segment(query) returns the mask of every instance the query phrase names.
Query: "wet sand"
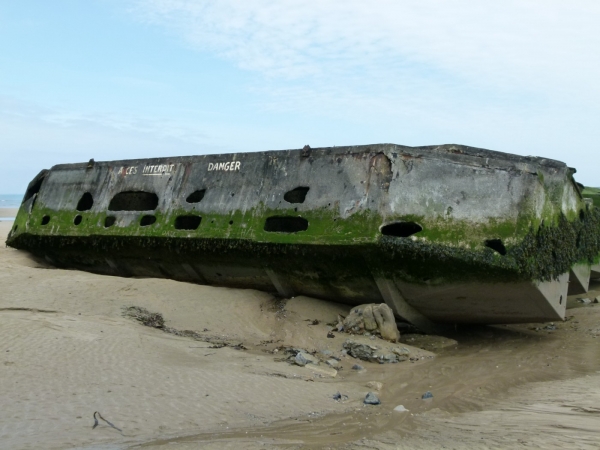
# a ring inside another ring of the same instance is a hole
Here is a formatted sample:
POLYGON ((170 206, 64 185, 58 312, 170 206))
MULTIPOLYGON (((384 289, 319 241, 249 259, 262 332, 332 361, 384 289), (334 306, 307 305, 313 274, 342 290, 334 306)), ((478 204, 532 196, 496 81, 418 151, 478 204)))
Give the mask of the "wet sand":
MULTIPOLYGON (((348 335, 336 333, 334 338, 327 338, 328 324, 349 310, 346 306, 303 297, 281 302, 262 292, 200 286, 167 280, 120 278, 56 269, 19 251, 0 247, 0 449, 75 448, 106 449, 337 448, 415 449, 445 448, 597 448, 600 436, 600 336, 600 305, 594 304, 568 310, 568 320, 553 327, 522 325, 487 327, 462 327, 446 337, 403 336, 402 346, 408 347, 415 361, 381 365, 355 360, 339 352, 348 335), (325 365, 301 367, 282 361, 281 345, 331 352, 341 358, 338 373, 325 365), (137 306, 162 314, 170 328, 196 331, 205 341, 178 336, 144 326, 122 315, 122 307, 137 306), (362 405, 369 381, 383 382, 379 407, 362 405), (92 430, 94 410, 123 431, 116 430, 103 421, 92 430), (338 391, 349 399, 339 402, 332 398, 338 391), (432 391, 433 400, 420 399, 425 391, 432 391), (365 372, 351 369, 355 362, 365 366, 365 372), (400 413, 392 410, 400 404, 410 411, 400 413)), ((0 236, 7 236, 11 222, 0 222, 0 236)), ((600 283, 594 283, 594 291, 584 297, 600 295, 600 283)), ((384 345, 381 341, 364 338, 368 343, 384 345)), ((579 305, 573 297, 568 304, 579 305)))
POLYGON ((18 211, 18 208, 0 208, 0 218, 15 218, 18 211))

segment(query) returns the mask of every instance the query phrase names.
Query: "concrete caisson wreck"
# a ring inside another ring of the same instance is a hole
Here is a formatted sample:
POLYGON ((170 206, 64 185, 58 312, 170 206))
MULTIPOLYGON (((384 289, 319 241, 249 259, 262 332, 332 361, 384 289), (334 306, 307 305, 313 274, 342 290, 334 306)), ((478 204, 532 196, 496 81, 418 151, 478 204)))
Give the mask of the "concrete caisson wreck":
POLYGON ((398 316, 426 329, 436 323, 507 323, 552 321, 564 318, 567 293, 586 292, 591 274, 600 275, 600 210, 587 201, 573 178, 574 171, 559 161, 514 155, 457 145, 416 147, 382 144, 376 145, 213 155, 59 165, 43 171, 30 183, 7 242, 12 247, 27 250, 59 266, 121 276, 163 277, 204 284, 276 291, 282 296, 307 295, 351 304, 387 302, 398 316))

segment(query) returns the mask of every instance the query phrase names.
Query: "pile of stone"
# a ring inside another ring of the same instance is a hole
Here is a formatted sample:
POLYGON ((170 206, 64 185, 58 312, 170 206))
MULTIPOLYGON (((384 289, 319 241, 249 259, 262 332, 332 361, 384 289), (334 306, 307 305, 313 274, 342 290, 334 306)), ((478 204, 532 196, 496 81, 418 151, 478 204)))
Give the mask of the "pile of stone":
POLYGON ((384 339, 393 342, 399 341, 400 335, 395 320, 393 312, 387 304, 383 303, 381 304, 366 304, 357 306, 353 308, 348 316, 344 318, 340 316, 338 318, 337 332, 343 332, 342 331, 355 334, 372 334, 379 335, 384 339))
POLYGON ((291 347, 281 348, 286 356, 282 359, 292 364, 303 367, 310 364, 316 366, 323 362, 328 366, 332 368, 337 368, 339 365, 340 359, 334 356, 329 352, 319 355, 315 352, 310 352, 304 349, 291 347))
POLYGON ((347 340, 343 345, 344 350, 351 356, 365 361, 378 363, 382 364, 387 363, 396 363, 408 360, 410 352, 407 348, 403 347, 394 348, 390 351, 383 351, 380 347, 357 342, 353 340, 347 340))

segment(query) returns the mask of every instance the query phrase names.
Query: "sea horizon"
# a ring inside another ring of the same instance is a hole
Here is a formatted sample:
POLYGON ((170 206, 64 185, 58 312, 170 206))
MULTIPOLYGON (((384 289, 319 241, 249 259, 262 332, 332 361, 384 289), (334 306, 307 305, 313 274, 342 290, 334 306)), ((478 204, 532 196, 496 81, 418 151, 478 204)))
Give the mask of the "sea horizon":
POLYGON ((23 194, 0 194, 0 221, 14 221, 15 217, 12 213, 10 215, 6 215, 8 210, 14 210, 19 208, 21 201, 23 197, 23 194))

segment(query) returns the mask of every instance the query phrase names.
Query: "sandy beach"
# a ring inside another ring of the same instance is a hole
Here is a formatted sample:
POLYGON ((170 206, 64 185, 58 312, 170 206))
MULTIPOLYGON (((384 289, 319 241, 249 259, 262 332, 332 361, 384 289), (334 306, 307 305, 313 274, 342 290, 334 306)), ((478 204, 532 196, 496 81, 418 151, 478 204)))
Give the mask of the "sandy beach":
POLYGON ((15 218, 18 211, 18 208, 0 208, 0 218, 15 218))
MULTIPOLYGON (((18 250, 0 247, 0 449, 105 449, 340 448, 345 449, 598 448, 600 430, 600 305, 592 303, 581 306, 573 296, 565 323, 459 328, 446 337, 403 334, 399 345, 363 336, 354 338, 376 346, 400 346, 409 349, 411 360, 395 364, 378 364, 360 361, 342 353, 342 344, 352 336, 338 332, 328 338, 329 324, 350 311, 348 306, 304 297, 280 301, 263 292, 210 287, 165 280, 110 277, 55 268, 18 250), (169 329, 194 332, 183 336, 148 327, 124 315, 124 309, 133 306, 162 314, 169 329), (340 362, 335 369, 323 363, 301 367, 284 359, 287 347, 306 349, 325 360, 336 356, 340 362), (380 396, 381 406, 363 405, 363 399, 370 390, 380 396), (105 418, 93 428, 95 410, 105 418), (402 404, 408 412, 393 411, 402 404), (434 398, 422 400, 428 390, 434 398), (365 369, 351 369, 357 363, 365 369)), ((0 235, 4 241, 12 222, 0 221, 0 235)), ((591 292, 582 297, 594 298, 600 295, 600 283, 593 283, 591 292)))

